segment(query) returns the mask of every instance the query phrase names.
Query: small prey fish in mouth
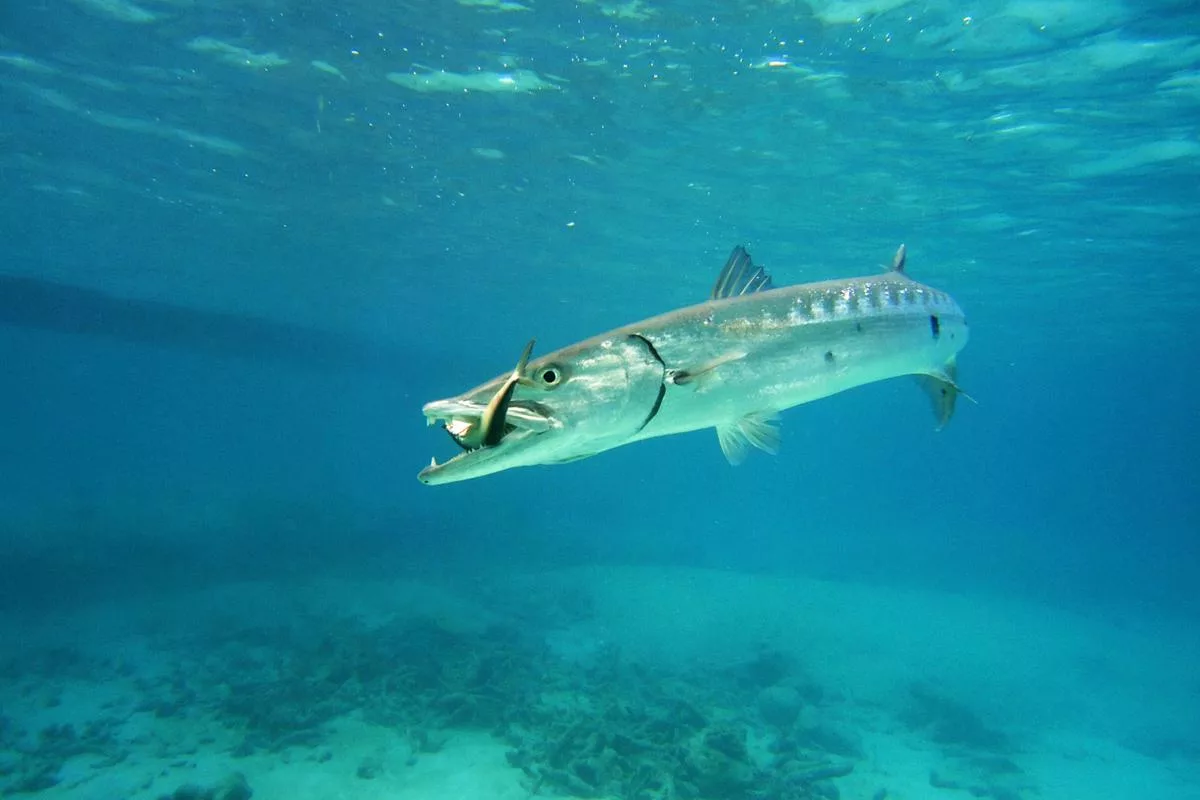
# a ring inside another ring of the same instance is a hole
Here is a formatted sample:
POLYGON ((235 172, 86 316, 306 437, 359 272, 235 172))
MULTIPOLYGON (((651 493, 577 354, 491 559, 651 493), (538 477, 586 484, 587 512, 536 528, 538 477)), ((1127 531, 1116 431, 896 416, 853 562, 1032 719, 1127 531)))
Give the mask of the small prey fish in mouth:
POLYGON ((536 340, 532 338, 525 348, 512 374, 501 386, 484 409, 477 422, 464 417, 454 417, 444 423, 444 428, 456 442, 466 451, 473 451, 483 447, 492 447, 498 445, 506 432, 506 419, 513 393, 518 383, 524 380, 524 373, 536 340))
POLYGON ((440 422, 464 451, 442 464, 432 461, 417 477, 430 485, 470 480, 517 467, 567 463, 641 440, 712 427, 726 460, 738 465, 752 448, 775 454, 780 446, 778 412, 863 385, 900 376, 912 376, 929 399, 938 428, 951 420, 959 394, 956 359, 970 336, 964 312, 948 293, 913 280, 906 272, 907 252, 902 244, 883 273, 778 287, 742 246, 735 247, 703 302, 623 326, 531 360, 531 341, 514 370, 456 396, 427 403, 422 411, 430 425, 440 422))

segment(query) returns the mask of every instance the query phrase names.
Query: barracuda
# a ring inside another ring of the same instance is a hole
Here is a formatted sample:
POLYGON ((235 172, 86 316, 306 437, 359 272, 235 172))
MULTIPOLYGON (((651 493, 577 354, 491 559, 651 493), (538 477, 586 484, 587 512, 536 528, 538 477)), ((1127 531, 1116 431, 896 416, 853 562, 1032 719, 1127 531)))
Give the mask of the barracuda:
POLYGON ((949 295, 906 277, 903 244, 887 273, 778 288, 742 247, 736 247, 717 279, 708 301, 616 329, 528 362, 529 347, 517 368, 459 396, 425 404, 423 411, 430 426, 440 422, 463 451, 443 464, 433 461, 417 476, 425 484, 444 484, 476 478, 517 467, 569 462, 640 440, 712 427, 716 430, 721 448, 730 463, 740 464, 751 447, 775 454, 780 446, 777 412, 861 385, 904 375, 914 375, 930 398, 939 428, 951 419, 960 390, 956 382, 956 356, 969 340, 964 312, 949 295))

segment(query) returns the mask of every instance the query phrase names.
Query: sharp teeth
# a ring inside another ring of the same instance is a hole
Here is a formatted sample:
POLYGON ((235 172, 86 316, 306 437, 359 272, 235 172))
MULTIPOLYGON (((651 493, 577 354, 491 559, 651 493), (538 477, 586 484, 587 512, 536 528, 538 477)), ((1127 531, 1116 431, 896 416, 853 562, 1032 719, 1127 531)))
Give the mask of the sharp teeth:
POLYGON ((446 423, 446 427, 447 431, 457 438, 465 437, 475 425, 465 420, 459 419, 452 419, 446 423))

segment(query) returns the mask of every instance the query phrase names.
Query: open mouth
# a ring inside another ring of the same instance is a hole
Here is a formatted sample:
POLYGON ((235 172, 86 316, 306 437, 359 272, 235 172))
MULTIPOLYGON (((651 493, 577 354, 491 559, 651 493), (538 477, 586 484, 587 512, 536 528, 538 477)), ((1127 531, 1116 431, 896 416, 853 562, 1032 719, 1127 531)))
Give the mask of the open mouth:
POLYGON ((440 463, 434 457, 422 474, 441 469, 452 463, 462 461, 479 452, 499 450, 512 442, 540 434, 552 427, 552 420, 548 413, 535 403, 515 402, 511 403, 504 418, 503 429, 499 440, 496 444, 488 445, 481 444, 480 427, 485 409, 484 405, 473 401, 449 400, 426 404, 424 411, 429 426, 440 424, 454 442, 463 451, 440 463))
MULTIPOLYGON (((438 419, 430 418, 427 424, 432 425, 440 421, 443 428, 454 442, 467 454, 482 449, 487 445, 482 445, 478 430, 483 421, 478 417, 471 417, 455 416, 448 419, 438 419)), ((500 441, 518 428, 506 420, 503 425, 500 441)))

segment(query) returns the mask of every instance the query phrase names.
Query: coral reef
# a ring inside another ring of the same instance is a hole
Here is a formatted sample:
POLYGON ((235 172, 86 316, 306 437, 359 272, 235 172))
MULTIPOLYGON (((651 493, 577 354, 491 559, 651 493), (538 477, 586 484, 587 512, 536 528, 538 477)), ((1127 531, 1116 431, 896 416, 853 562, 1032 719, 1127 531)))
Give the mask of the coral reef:
MULTIPOLYGON (((685 675, 652 671, 640 665, 623 663, 617 652, 610 652, 591 669, 586 693, 541 693, 522 720, 512 723, 502 732, 510 744, 509 762, 525 771, 531 792, 547 789, 580 797, 619 797, 634 800, 672 800, 676 798, 721 798, 732 800, 772 797, 782 800, 836 796, 836 790, 828 781, 849 774, 854 763, 818 750, 802 748, 795 737, 768 730, 780 721, 765 725, 755 711, 754 696, 761 690, 725 675, 698 671, 685 675)), ((785 678, 783 673, 770 675, 770 680, 785 678)))
MULTIPOLYGON (((227 623, 169 643, 176 662, 161 675, 136 677, 141 699, 135 711, 158 718, 201 717, 217 721, 232 738, 231 755, 308 753, 313 760, 329 760, 327 732, 347 714, 394 731, 408 744, 406 755, 370 756, 346 766, 348 778, 371 780, 439 750, 455 730, 480 729, 509 744, 508 762, 523 771, 529 791, 584 797, 619 797, 625 800, 666 800, 694 798, 805 800, 838 796, 834 780, 851 772, 857 754, 852 747, 826 748, 822 742, 841 742, 836 735, 801 723, 801 711, 819 708, 820 694, 802 680, 794 663, 777 652, 759 650, 728 669, 667 670, 629 661, 614 647, 597 647, 585 657, 560 658, 545 645, 545 633, 526 624, 454 625, 433 616, 408 617, 371 625, 355 619, 312 619, 299 616, 294 625, 273 628, 227 623)), ((226 789, 185 783, 163 798, 233 799, 226 789)), ((54 772, 53 760, 42 758, 40 768, 22 773, 27 784, 54 772)), ((579 601, 570 616, 587 615, 587 602, 579 601)), ((86 745, 99 754, 104 744, 93 736, 86 745)))
MULTIPOLYGON (((540 613, 536 603, 510 614, 466 624, 459 618, 422 614, 372 619, 297 611, 275 626, 218 616, 184 635, 175 629, 157 634, 155 669, 140 671, 121 661, 90 658, 68 649, 30 655, 27 664, 0 664, 0 674, 26 681, 44 707, 56 707, 65 681, 124 682, 137 701, 85 722, 28 729, 0 715, 0 793, 8 797, 60 785, 68 760, 79 758, 96 770, 119 762, 148 741, 124 730, 130 720, 169 722, 188 730, 205 730, 188 740, 149 741, 156 758, 182 771, 161 770, 142 786, 162 800, 247 800, 253 792, 241 775, 212 786, 186 779, 199 754, 219 749, 225 756, 331 761, 351 782, 386 780, 440 749, 460 730, 482 731, 507 745, 507 763, 520 771, 530 794, 629 800, 829 800, 839 797, 838 781, 852 772, 864 751, 858 735, 840 724, 847 701, 810 681, 795 657, 761 646, 731 665, 658 666, 628 658, 615 646, 587 639, 588 598, 567 594, 562 611, 540 613), (342 759, 329 733, 348 718, 395 733, 395 746, 342 759), (567 648, 558 651, 550 643, 556 632, 570 630, 567 648)), ((930 775, 931 788, 1005 800, 1024 796, 1028 780, 1003 753, 1009 742, 965 706, 925 686, 913 687, 903 721, 943 749, 945 757, 930 775)))
POLYGON ((0 717, 0 797, 41 791, 60 785, 62 766, 70 759, 82 756, 92 757, 94 768, 109 767, 124 760, 129 753, 116 739, 115 732, 120 723, 117 718, 108 717, 91 721, 78 730, 71 724, 50 724, 33 734, 0 717))

